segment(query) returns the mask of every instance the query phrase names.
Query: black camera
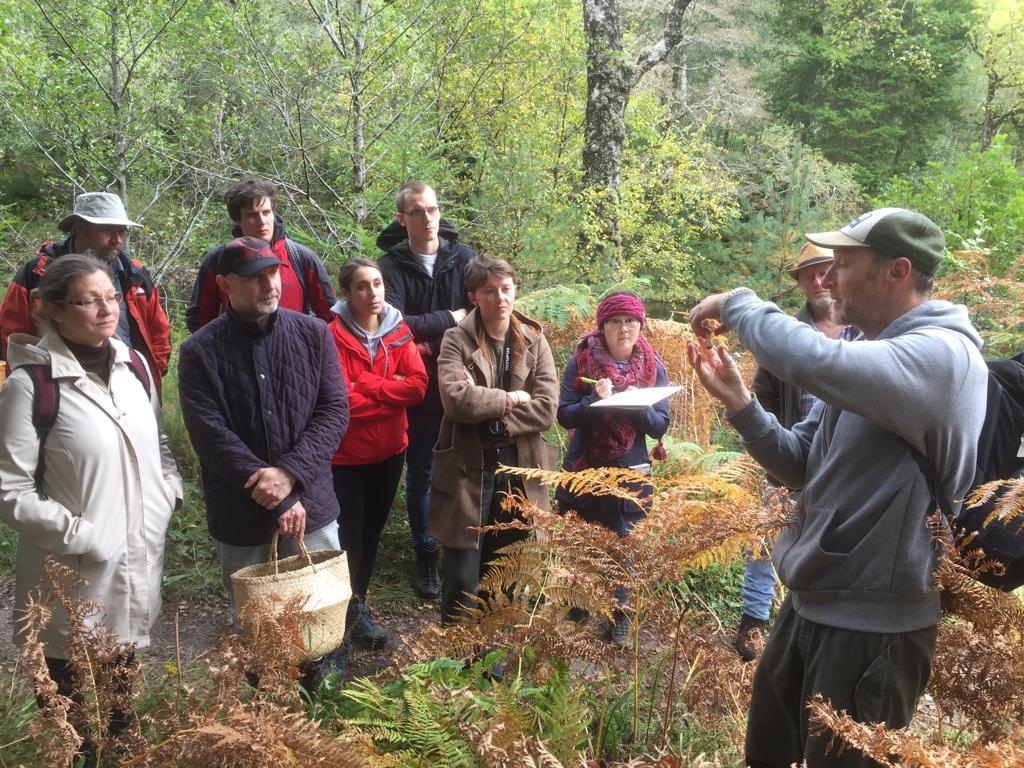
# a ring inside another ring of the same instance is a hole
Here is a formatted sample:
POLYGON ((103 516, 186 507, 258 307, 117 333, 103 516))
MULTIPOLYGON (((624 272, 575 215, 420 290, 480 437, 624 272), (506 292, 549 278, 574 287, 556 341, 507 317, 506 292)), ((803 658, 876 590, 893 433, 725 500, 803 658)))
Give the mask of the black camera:
POLYGON ((480 423, 479 428, 482 435, 494 438, 503 437, 507 435, 505 423, 500 419, 492 419, 480 423))

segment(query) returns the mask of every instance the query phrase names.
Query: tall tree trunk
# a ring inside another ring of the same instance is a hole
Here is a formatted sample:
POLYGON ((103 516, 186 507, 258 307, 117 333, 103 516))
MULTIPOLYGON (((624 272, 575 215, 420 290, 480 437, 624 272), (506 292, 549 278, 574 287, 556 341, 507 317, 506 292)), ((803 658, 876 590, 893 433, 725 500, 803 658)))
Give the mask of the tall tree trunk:
POLYGON ((127 89, 122 90, 120 47, 120 0, 113 0, 110 4, 110 65, 111 81, 110 94, 112 114, 113 146, 113 179, 117 192, 123 203, 127 204, 128 133, 129 129, 126 99, 127 89))
POLYGON ((645 73, 664 60, 682 42, 682 17, 691 0, 673 0, 667 16, 662 38, 643 53, 631 64, 624 60, 622 31, 618 0, 583 0, 584 25, 588 43, 587 60, 587 101, 585 119, 583 157, 584 185, 583 203, 587 213, 587 222, 580 236, 579 247, 584 280, 610 275, 622 262, 620 178, 625 135, 625 112, 631 92, 645 73))
POLYGON ((583 155, 584 182, 587 190, 588 224, 584 234, 585 261, 597 266, 599 271, 621 262, 620 201, 618 191, 625 134, 625 111, 631 87, 627 70, 622 61, 623 40, 617 0, 584 0, 584 21, 588 44, 587 57, 587 100, 585 116, 583 155))
POLYGON ((995 132, 995 98, 1000 78, 996 73, 988 71, 986 94, 983 110, 983 119, 982 132, 980 146, 981 151, 987 150, 991 145, 995 132))
POLYGON ((351 90, 351 106, 353 121, 352 152, 352 176, 353 210, 355 222, 361 226, 367 222, 368 208, 365 192, 366 184, 365 116, 362 99, 363 77, 365 69, 366 31, 371 13, 368 0, 355 0, 355 25, 353 30, 352 65, 349 74, 351 90))

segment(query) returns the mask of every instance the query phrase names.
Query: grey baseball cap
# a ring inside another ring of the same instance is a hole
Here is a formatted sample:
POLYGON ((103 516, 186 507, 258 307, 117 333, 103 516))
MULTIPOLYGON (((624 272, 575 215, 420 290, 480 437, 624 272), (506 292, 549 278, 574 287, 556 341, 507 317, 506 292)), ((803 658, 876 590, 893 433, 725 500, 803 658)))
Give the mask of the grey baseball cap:
POLYGON ((97 224, 131 227, 137 227, 141 225, 129 219, 120 197, 115 194, 106 192, 90 192, 81 194, 76 197, 73 211, 58 223, 58 227, 64 231, 70 231, 75 219, 80 219, 90 223, 97 224))
POLYGON ((944 235, 937 225, 921 213, 900 208, 882 208, 861 215, 837 231, 806 234, 807 241, 822 247, 831 248, 846 246, 869 246, 891 257, 905 257, 919 270, 930 275, 934 274, 945 253, 944 235))

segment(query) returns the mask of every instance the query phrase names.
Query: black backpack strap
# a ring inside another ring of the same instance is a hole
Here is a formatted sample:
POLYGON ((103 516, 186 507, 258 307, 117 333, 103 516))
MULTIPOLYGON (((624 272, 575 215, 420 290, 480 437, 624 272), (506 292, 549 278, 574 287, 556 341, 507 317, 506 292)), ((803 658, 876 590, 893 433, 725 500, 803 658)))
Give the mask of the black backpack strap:
POLYGON ((152 383, 148 369, 140 354, 133 348, 129 348, 129 367, 145 389, 148 398, 152 399, 152 383))
POLYGON ((304 260, 296 245, 291 239, 286 237, 285 240, 285 246, 291 262, 292 270, 296 277, 300 286, 303 297, 303 314, 310 314, 311 306, 309 299, 309 293, 307 289, 304 260))
POLYGON ((60 400, 59 386, 52 376, 50 366, 45 364, 23 365, 33 383, 32 422, 37 432, 39 446, 36 469, 34 478, 37 492, 41 498, 47 498, 42 489, 42 481, 45 470, 45 444, 50 431, 55 424, 59 410, 60 400))

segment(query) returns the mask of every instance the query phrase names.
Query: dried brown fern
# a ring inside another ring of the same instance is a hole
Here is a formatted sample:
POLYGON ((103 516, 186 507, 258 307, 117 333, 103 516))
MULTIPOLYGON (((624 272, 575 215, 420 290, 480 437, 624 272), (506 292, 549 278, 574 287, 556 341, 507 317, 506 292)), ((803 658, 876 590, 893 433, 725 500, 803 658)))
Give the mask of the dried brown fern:
POLYGON ((51 611, 47 606, 30 598, 27 604, 23 627, 24 636, 20 654, 20 666, 28 673, 41 706, 28 727, 28 734, 40 746, 43 758, 47 765, 69 765, 83 741, 74 726, 68 720, 73 701, 59 694, 56 683, 50 677, 39 635, 51 617, 51 611))
POLYGON ((163 768, 168 765, 202 768, 261 768, 331 766, 338 768, 365 768, 367 762, 350 740, 331 737, 308 720, 304 714, 265 699, 259 699, 245 704, 236 702, 193 715, 189 726, 174 733, 171 737, 140 755, 123 763, 125 767, 163 768))
POLYGON ((499 465, 498 473, 533 481, 555 488, 564 488, 575 494, 618 498, 626 500, 636 500, 636 495, 630 490, 630 486, 646 482, 647 476, 632 469, 613 467, 605 467, 589 468, 574 472, 564 471, 549 471, 541 469, 514 467, 499 465))
POLYGON ((970 308, 973 321, 985 337, 989 348, 996 350, 1001 354, 1018 352, 1021 345, 1020 320, 1020 308, 1024 303, 1024 257, 1019 257, 1001 277, 992 273, 987 254, 981 251, 956 251, 955 256, 961 267, 947 274, 936 283, 934 297, 965 304, 970 308))
POLYGON ((983 739, 993 740, 1005 737, 1009 724, 1024 724, 1024 690, 1019 682, 1024 678, 1024 659, 1019 638, 997 632, 981 632, 972 623, 962 620, 948 620, 941 624, 929 687, 937 703, 947 712, 957 712, 970 718, 974 728, 983 739))
POLYGON ((1016 521, 1024 510, 1024 480, 1016 479, 1007 479, 988 482, 977 487, 966 498, 964 503, 968 508, 981 506, 994 502, 991 510, 982 524, 987 525, 997 520, 1005 524, 1016 521))
POLYGON ((1024 751, 1015 743, 1004 741, 998 744, 977 743, 963 750, 955 750, 947 746, 926 744, 923 740, 902 730, 888 729, 879 724, 865 724, 854 720, 844 712, 837 712, 818 695, 808 702, 812 725, 824 732, 831 732, 835 737, 833 748, 837 751, 851 747, 856 748, 883 766, 911 768, 1010 768, 1024 763, 1024 751))
POLYGON ((110 629, 102 623, 102 609, 95 601, 78 599, 75 595, 84 582, 74 570, 52 558, 45 560, 42 593, 46 599, 56 601, 67 617, 68 631, 64 652, 73 675, 74 689, 73 704, 69 711, 70 721, 100 762, 115 762, 138 751, 145 744, 134 709, 134 694, 139 668, 133 644, 120 642, 110 629))

